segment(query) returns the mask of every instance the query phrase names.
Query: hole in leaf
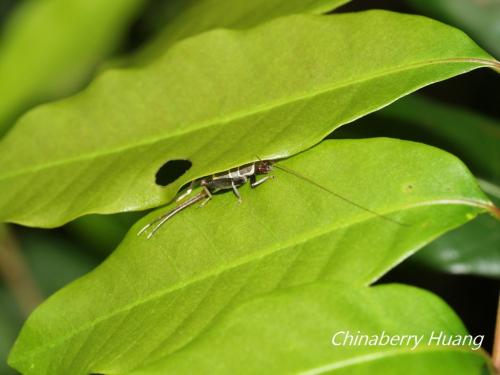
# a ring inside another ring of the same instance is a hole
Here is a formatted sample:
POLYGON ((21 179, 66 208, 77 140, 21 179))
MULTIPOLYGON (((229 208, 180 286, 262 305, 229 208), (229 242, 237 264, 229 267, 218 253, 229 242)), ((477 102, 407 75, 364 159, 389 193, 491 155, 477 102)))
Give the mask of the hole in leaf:
POLYGON ((175 160, 170 160, 168 161, 160 167, 155 176, 155 180, 156 184, 162 186, 166 186, 176 180, 185 173, 191 168, 192 164, 189 160, 181 159, 177 159, 175 160))

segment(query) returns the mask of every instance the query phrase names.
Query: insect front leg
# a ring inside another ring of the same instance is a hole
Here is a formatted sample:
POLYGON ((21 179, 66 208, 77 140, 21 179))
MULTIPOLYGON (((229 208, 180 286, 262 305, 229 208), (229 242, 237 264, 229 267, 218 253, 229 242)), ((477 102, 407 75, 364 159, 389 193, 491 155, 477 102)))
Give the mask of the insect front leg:
POLYGON ((264 177, 259 180, 258 181, 255 175, 254 175, 250 177, 250 184, 251 188, 255 188, 265 182, 269 180, 274 178, 274 175, 269 175, 264 177))

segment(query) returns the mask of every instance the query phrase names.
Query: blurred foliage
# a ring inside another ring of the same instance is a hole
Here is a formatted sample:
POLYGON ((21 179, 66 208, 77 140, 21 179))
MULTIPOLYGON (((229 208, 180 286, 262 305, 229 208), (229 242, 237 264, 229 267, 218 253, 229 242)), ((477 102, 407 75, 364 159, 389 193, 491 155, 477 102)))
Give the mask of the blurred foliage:
POLYGON ((103 257, 93 255, 89 249, 89 245, 82 242, 80 244, 63 236, 63 235, 43 230, 24 230, 19 237, 21 249, 32 272, 45 297, 49 296, 62 287, 96 267, 99 262, 103 257))
POLYGON ((7 365, 7 356, 16 338, 24 320, 24 319, 17 309, 17 303, 4 285, 0 284, 0 374, 4 375, 17 373, 12 368, 7 365))
MULTIPOLYGON (((48 297, 65 285, 87 273, 94 268, 102 261, 102 256, 94 256, 91 252, 70 240, 59 231, 51 231, 19 228, 14 233, 19 243, 20 254, 24 259, 44 297, 48 297)), ((7 355, 11 348, 25 318, 20 310, 16 301, 10 291, 6 289, 4 284, 0 284, 0 374, 16 374, 6 363, 7 355)))
POLYGON ((428 245, 414 256, 413 260, 440 270, 456 274, 473 274, 500 279, 500 225, 498 221, 490 216, 484 215, 445 235, 428 245))
POLYGON ((20 4, 21 2, 22 1, 14 0, 1 0, 0 3, 0 32, 5 21, 9 16, 15 6, 20 4))
POLYGON ((422 140, 429 139, 432 144, 448 150, 461 158, 479 177, 500 187, 500 163, 494 161, 500 161, 500 119, 496 119, 475 113, 470 110, 443 103, 420 95, 413 95, 404 98, 374 115, 383 121, 389 120, 395 131, 394 135, 401 134, 410 126, 419 134, 422 140))
POLYGON ((145 214, 142 212, 132 212, 130 213, 123 213, 111 215, 90 215, 82 217, 70 222, 64 226, 66 232, 79 243, 85 244, 86 248, 98 255, 108 255, 116 248, 132 225, 145 214))
POLYGON ((0 110, 0 136, 4 133, 22 113, 33 105, 73 93, 88 81, 96 64, 116 49, 133 17, 140 9, 145 0, 104 1, 100 0, 29 0, 21 3, 14 9, 1 29, 0 38, 0 110))
POLYGON ((413 7, 434 18, 455 26, 469 33, 477 42, 494 55, 497 59, 500 58, 500 0, 407 0, 413 7))
POLYGON ((320 14, 332 11, 350 0, 222 0, 175 0, 169 1, 152 2, 144 15, 147 21, 142 30, 150 33, 156 30, 157 34, 149 42, 134 55, 122 63, 129 64, 142 64, 150 62, 157 58, 176 42, 209 30, 222 28, 235 29, 249 28, 281 16, 301 13, 320 14))

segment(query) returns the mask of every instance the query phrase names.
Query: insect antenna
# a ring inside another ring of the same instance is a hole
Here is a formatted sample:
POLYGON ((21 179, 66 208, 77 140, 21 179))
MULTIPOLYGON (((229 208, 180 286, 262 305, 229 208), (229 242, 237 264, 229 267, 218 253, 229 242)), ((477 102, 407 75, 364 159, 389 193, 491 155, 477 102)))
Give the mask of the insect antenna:
POLYGON ((275 164, 273 166, 278 169, 295 176, 308 182, 325 191, 346 202, 362 210, 370 213, 380 218, 398 225, 407 226, 411 225, 396 220, 361 205, 335 192, 313 180, 308 177, 303 175, 287 167, 275 164))

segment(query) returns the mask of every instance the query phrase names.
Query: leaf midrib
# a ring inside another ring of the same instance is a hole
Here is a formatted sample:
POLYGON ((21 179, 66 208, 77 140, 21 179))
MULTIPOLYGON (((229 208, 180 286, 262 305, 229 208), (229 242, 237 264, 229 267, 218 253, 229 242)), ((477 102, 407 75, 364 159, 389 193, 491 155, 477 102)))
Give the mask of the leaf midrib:
MULTIPOLYGON (((495 64, 495 60, 471 58, 446 58, 448 59, 430 60, 403 65, 390 69, 379 71, 371 75, 358 79, 354 79, 320 89, 310 94, 303 94, 281 100, 258 106, 253 110, 244 112, 239 111, 221 118, 215 118, 209 121, 200 123, 199 125, 194 124, 187 129, 183 129, 177 132, 173 132, 132 144, 106 150, 102 152, 92 152, 79 155, 76 157, 59 160, 5 174, 0 176, 1 181, 27 174, 38 172, 42 170, 54 168, 59 166, 107 156, 120 153, 131 149, 138 148, 178 137, 214 126, 235 121, 290 104, 290 103, 303 101, 337 90, 353 85, 375 80, 381 77, 413 69, 434 65, 452 63, 457 63, 480 64, 472 69, 495 64)), ((208 174, 218 172, 211 170, 208 174)), ((88 89, 87 93, 92 90, 92 86, 88 89)))
MULTIPOLYGON (((374 215, 367 215, 344 223, 341 225, 334 225, 327 227, 320 231, 311 231, 300 240, 294 241, 284 241, 277 246, 269 246, 266 250, 250 256, 240 258, 235 262, 228 264, 223 268, 214 269, 185 281, 177 283, 169 288, 155 292, 140 300, 126 305, 121 308, 88 323, 77 330, 50 343, 40 346, 36 349, 32 350, 21 356, 14 362, 20 362, 25 358, 32 356, 47 349, 59 346, 73 337, 81 333, 90 329, 96 325, 109 319, 125 311, 133 309, 138 306, 156 299, 161 298, 169 293, 182 289, 196 283, 222 274, 227 271, 268 256, 297 244, 303 243, 331 232, 337 231, 347 227, 353 226, 371 220, 382 220, 374 215)), ((387 216, 394 213, 406 211, 419 207, 445 204, 440 200, 433 200, 390 209, 377 211, 382 215, 387 216)), ((463 200, 447 201, 448 205, 460 205, 476 207, 484 209, 484 201, 470 199, 461 201, 463 200)))

